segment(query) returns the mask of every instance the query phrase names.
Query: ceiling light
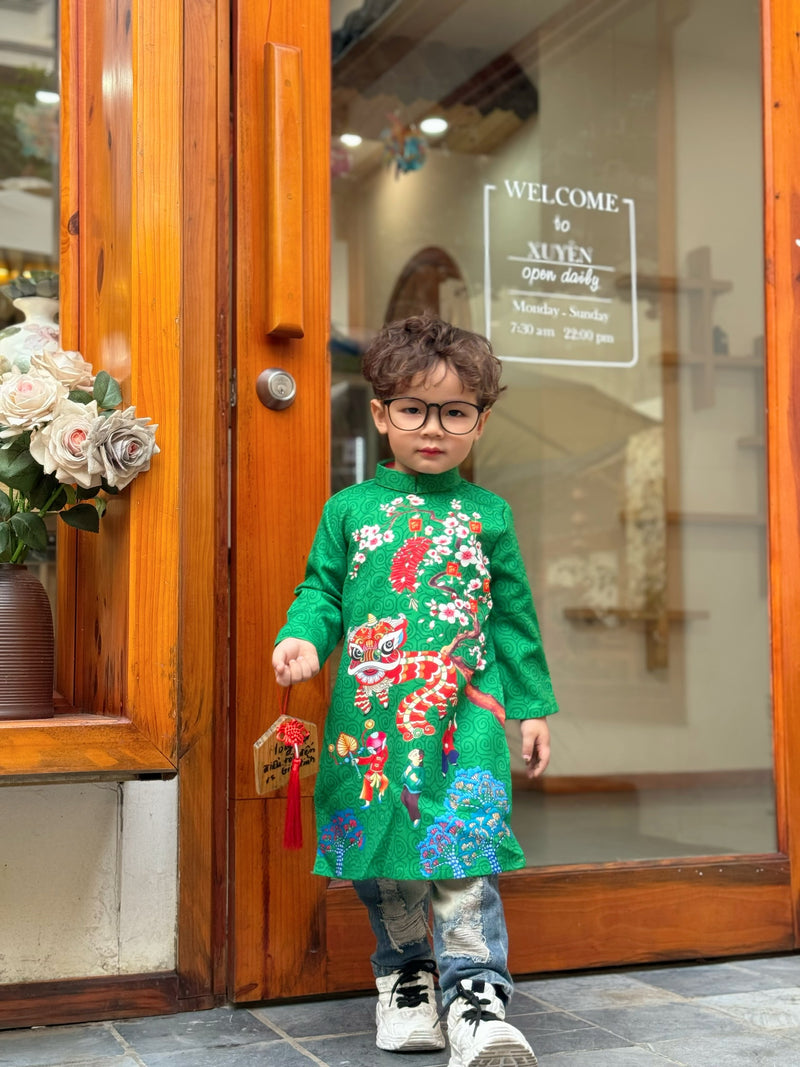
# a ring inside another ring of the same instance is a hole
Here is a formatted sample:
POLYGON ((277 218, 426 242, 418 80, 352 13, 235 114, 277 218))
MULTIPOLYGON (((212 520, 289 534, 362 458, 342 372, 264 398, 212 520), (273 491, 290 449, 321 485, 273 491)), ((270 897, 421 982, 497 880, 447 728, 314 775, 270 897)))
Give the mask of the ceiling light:
POLYGON ((362 138, 360 135, 353 133, 343 133, 339 139, 344 145, 350 148, 355 148, 362 144, 362 138))
POLYGON ((436 116, 432 116, 423 120, 420 124, 420 128, 424 134, 434 136, 443 134, 448 128, 448 122, 444 118, 436 116))
POLYGON ((44 104, 58 104, 60 98, 58 93, 56 92, 41 89, 35 92, 35 96, 37 101, 44 104))

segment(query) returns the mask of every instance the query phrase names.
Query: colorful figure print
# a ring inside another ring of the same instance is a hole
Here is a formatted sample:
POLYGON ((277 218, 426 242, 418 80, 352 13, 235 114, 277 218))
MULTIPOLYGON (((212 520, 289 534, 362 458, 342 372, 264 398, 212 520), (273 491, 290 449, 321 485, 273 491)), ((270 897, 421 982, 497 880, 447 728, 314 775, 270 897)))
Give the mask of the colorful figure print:
POLYGON ((408 764, 403 773, 403 785, 401 800, 408 812, 413 828, 419 826, 421 819, 419 808, 419 797, 424 785, 424 770, 422 765, 424 760, 424 754, 420 748, 414 748, 408 754, 408 764))
POLYGON ((346 637, 350 663, 347 672, 359 682, 354 704, 365 714, 370 712, 372 696, 384 707, 388 706, 388 691, 393 685, 422 678, 425 684, 405 695, 400 702, 396 715, 396 725, 404 740, 411 741, 425 734, 435 734, 436 728, 425 718, 431 709, 436 709, 441 719, 446 713, 448 704, 455 705, 457 698, 457 672, 446 651, 405 651, 402 647, 406 639, 408 620, 403 616, 379 620, 370 614, 365 624, 351 630, 346 637))
POLYGON ((442 741, 442 774, 446 775, 449 768, 457 763, 459 753, 455 746, 455 734, 457 727, 455 717, 453 717, 446 727, 442 741))
POLYGON ((380 731, 375 731, 367 737, 365 746, 366 754, 355 757, 355 763, 368 766, 363 779, 360 797, 364 802, 363 807, 368 809, 377 789, 378 800, 381 801, 389 783, 384 771, 385 766, 389 756, 386 734, 380 731))

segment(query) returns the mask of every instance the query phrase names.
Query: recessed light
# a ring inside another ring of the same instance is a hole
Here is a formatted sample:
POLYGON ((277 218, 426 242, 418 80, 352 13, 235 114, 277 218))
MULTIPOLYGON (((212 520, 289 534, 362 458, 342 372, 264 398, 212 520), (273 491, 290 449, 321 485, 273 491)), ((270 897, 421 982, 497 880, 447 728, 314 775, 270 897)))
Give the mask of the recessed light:
POLYGON ((339 139, 344 145, 350 148, 355 148, 362 144, 362 138, 360 135, 353 133, 343 133, 339 139))
POLYGON ((432 116, 423 120, 420 124, 420 128, 424 134, 435 136, 443 134, 448 129, 449 123, 444 118, 436 116, 432 116))

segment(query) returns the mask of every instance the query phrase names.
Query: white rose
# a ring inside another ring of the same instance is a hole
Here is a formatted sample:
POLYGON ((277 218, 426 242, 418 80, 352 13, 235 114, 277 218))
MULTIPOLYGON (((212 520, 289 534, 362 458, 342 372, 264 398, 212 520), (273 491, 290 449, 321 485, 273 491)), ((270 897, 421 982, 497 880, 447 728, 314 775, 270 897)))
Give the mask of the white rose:
POLYGON ((107 417, 102 417, 93 425, 89 443, 88 468, 90 474, 99 474, 109 486, 123 489, 141 472, 149 469, 151 456, 160 451, 155 443, 155 425, 149 425, 149 418, 135 418, 135 407, 131 406, 123 411, 115 411, 107 417))
POLYGON ((104 421, 98 413, 96 402, 81 404, 65 399, 58 404, 51 422, 31 434, 30 449, 31 455, 43 468, 46 474, 54 474, 60 482, 67 484, 75 483, 85 489, 100 485, 100 473, 89 473, 88 464, 90 434, 95 421, 104 421))
POLYGON ((0 424, 4 427, 0 432, 0 438, 10 438, 42 425, 51 420, 55 408, 59 401, 66 398, 68 394, 67 387, 49 375, 12 373, 4 376, 0 384, 0 424))
POLYGON ((84 360, 80 352, 48 347, 31 356, 31 369, 50 375, 62 383, 69 389, 79 389, 91 391, 93 383, 93 374, 91 364, 84 360))

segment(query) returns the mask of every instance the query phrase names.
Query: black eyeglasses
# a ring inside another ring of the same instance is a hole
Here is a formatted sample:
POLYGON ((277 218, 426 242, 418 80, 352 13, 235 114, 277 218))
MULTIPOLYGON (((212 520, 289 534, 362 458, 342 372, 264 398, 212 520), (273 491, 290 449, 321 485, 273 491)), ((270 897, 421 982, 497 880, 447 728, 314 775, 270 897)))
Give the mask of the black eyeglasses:
POLYGON ((400 397, 383 401, 390 421, 395 428, 406 431, 420 430, 426 423, 431 409, 436 409, 441 428, 448 433, 457 435, 470 433, 476 426, 484 408, 468 402, 458 401, 447 401, 440 404, 428 403, 413 397, 400 397))

